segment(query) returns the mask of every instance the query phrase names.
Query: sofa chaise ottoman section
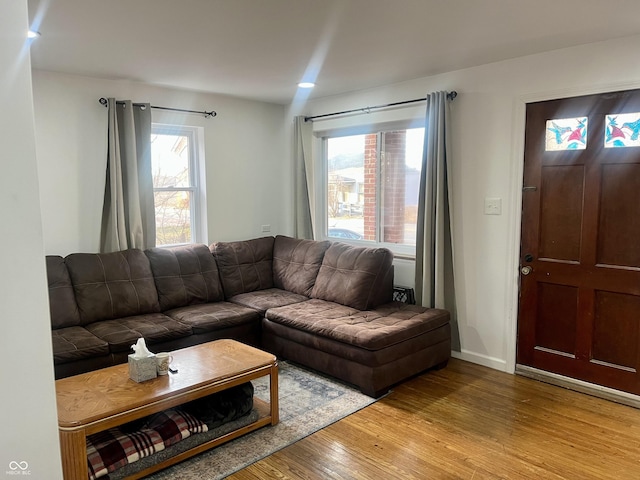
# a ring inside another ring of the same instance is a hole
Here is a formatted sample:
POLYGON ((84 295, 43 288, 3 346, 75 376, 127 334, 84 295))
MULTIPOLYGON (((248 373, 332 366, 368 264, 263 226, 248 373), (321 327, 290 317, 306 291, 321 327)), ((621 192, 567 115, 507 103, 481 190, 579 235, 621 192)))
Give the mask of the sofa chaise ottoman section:
POLYGON ((383 305, 373 310, 363 311, 331 302, 314 299, 300 304, 269 310, 263 324, 263 343, 266 349, 276 354, 345 380, 356 385, 366 394, 376 397, 384 393, 394 384, 432 367, 446 364, 450 354, 449 312, 395 302, 383 305))
MULTIPOLYGON (((379 352, 399 344, 403 344, 426 333, 435 331, 449 323, 449 315, 447 311, 436 309, 427 309, 423 307, 397 302, 387 304, 370 311, 362 311, 327 301, 312 299, 305 303, 273 309, 267 311, 267 320, 288 327, 293 331, 307 332, 317 338, 324 338, 369 352, 379 352)), ((366 357, 360 356, 358 360, 369 358, 372 366, 376 364, 375 355, 366 357)))

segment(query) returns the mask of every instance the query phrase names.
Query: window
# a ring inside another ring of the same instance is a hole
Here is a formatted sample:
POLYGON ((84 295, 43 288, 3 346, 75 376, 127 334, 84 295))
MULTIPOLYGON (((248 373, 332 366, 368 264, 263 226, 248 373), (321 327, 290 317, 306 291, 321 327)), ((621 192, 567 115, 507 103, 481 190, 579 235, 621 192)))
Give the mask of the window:
POLYGON ((636 112, 632 113, 623 113, 606 115, 605 120, 605 140, 604 144, 606 148, 635 147, 640 146, 640 113, 636 112))
POLYGON ((415 246, 418 197, 424 133, 424 128, 412 128, 381 131, 369 134, 325 137, 326 185, 326 236, 344 241, 360 240, 395 245, 415 246))
POLYGON ((184 244, 203 241, 204 203, 202 196, 203 188, 201 169, 199 140, 201 136, 198 128, 192 127, 153 124, 152 128, 151 143, 152 167, 156 222, 156 246, 166 246, 184 244))
POLYGON ((580 150, 586 149, 587 143, 587 139, 588 117, 579 117, 575 118, 554 119, 546 121, 546 128, 545 151, 580 150))

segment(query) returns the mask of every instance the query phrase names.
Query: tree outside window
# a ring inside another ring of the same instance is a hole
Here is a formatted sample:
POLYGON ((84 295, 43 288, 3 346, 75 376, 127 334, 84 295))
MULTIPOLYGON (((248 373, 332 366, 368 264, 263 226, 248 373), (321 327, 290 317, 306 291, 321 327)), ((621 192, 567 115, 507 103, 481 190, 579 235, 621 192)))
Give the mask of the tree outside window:
POLYGON ((187 127, 178 127, 153 125, 151 140, 152 164, 156 221, 156 246, 176 245, 196 242, 195 236, 197 216, 195 211, 198 187, 196 161, 197 151, 194 131, 187 127))

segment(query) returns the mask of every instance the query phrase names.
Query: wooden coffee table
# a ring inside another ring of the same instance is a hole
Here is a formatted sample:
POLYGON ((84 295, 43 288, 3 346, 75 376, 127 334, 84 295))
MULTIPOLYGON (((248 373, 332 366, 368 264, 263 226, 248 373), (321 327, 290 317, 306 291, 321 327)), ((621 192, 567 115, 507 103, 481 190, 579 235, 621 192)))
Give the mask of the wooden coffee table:
POLYGON ((174 464, 196 454, 269 424, 274 425, 278 423, 278 371, 276 356, 233 340, 223 339, 171 352, 174 358, 172 365, 178 372, 140 383, 135 382, 129 378, 127 363, 62 379, 56 381, 58 420, 64 476, 65 480, 86 480, 88 476, 86 436, 96 433, 246 382, 266 375, 270 376, 270 400, 268 404, 254 397, 254 406, 260 414, 256 422, 195 447, 185 452, 140 472, 129 478, 139 478, 174 464))

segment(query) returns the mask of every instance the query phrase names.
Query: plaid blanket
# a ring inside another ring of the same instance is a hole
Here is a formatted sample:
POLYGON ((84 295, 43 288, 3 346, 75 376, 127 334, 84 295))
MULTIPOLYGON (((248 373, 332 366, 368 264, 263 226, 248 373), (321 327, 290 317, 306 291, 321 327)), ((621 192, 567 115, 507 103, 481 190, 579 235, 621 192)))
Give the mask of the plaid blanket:
POLYGON ((207 425, 188 413, 175 408, 150 416, 141 429, 128 433, 119 428, 110 429, 87 437, 87 456, 89 473, 88 478, 92 480, 99 478, 123 466, 160 451, 195 433, 200 433, 208 431, 207 425))

